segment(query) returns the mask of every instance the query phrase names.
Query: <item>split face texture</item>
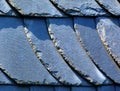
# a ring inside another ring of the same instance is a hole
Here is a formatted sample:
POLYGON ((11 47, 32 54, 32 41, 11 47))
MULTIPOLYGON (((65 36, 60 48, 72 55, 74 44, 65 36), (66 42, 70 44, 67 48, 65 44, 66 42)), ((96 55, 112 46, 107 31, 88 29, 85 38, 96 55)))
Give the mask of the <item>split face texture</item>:
POLYGON ((120 51, 120 22, 119 18, 120 14, 120 5, 119 0, 111 0, 107 1, 103 0, 5 0, 0 0, 0 85, 0 90, 9 91, 71 91, 120 91, 120 51))

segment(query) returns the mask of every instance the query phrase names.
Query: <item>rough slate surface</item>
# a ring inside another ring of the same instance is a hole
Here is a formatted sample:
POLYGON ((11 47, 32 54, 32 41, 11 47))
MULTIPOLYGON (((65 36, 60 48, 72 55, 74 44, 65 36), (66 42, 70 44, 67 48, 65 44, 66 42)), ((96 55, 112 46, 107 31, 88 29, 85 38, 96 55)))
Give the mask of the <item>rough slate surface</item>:
POLYGON ((67 91, 119 91, 120 89, 120 35, 120 18, 119 20, 120 12, 120 0, 0 0, 0 85, 0 90, 5 91, 67 91))
POLYGON ((20 16, 18 15, 27 16, 46 17, 60 17, 77 16, 110 16, 111 14, 117 16, 119 16, 120 14, 120 4, 118 0, 111 0, 107 1, 103 0, 0 0, 0 15, 14 16, 15 15, 20 16))

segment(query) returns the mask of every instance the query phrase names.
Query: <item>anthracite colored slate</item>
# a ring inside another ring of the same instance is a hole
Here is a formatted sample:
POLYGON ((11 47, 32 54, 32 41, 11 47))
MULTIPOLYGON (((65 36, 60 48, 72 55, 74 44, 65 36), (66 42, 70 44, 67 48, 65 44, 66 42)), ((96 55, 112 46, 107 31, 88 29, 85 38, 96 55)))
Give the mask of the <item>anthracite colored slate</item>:
MULTIPOLYGON (((72 87, 72 90, 70 91, 97 91, 95 87, 72 87)), ((106 89, 106 91, 107 91, 107 90, 106 89)))
POLYGON ((15 13, 8 4, 5 0, 0 0, 0 15, 4 15, 9 16, 7 15, 13 16, 17 15, 15 13))
POLYGON ((53 19, 48 19, 48 30, 51 36, 56 47, 59 48, 58 50, 64 58, 67 63, 75 70, 80 74, 84 76, 83 77, 91 82, 91 83, 96 84, 103 84, 106 80, 107 78, 98 70, 94 64, 87 55, 87 54, 77 39, 77 36, 76 38, 75 33, 73 29, 72 20, 69 18, 63 19, 59 19, 51 18, 53 19))
POLYGON ((49 0, 8 0, 9 3, 15 8, 16 8, 17 11, 21 14, 29 16, 42 16, 47 17, 45 16, 49 17, 47 16, 53 17, 57 17, 57 16, 61 17, 64 16, 60 11, 55 8, 49 0))
POLYGON ((72 15, 82 16, 86 15, 84 16, 90 16, 88 15, 92 16, 103 15, 107 15, 107 13, 103 10, 105 9, 103 9, 97 4, 95 0, 50 0, 55 4, 57 4, 55 5, 66 13, 72 15))
POLYGON ((119 4, 118 0, 96 0, 99 4, 112 14, 118 16, 120 15, 120 2, 119 4))
POLYGON ((112 56, 119 65, 120 65, 120 51, 119 53, 120 47, 120 27, 114 23, 115 22, 111 19, 105 18, 101 19, 103 18, 100 19, 100 17, 97 25, 97 30, 101 39, 102 40, 104 45, 108 51, 111 56, 112 54, 112 56))
POLYGON ((49 86, 31 86, 30 89, 30 91, 55 91, 54 88, 55 87, 49 86))
POLYGON ((99 86, 97 89, 97 91, 119 91, 117 90, 116 90, 114 86, 110 85, 111 86, 99 86))
MULTIPOLYGON (((93 60, 103 72, 113 80, 118 83, 120 83, 120 71, 116 64, 115 63, 108 54, 102 43, 96 30, 95 18, 78 18, 78 17, 74 19, 75 27, 76 32, 78 36, 83 44, 84 47, 87 51, 93 60)), ((113 31, 112 29, 111 31, 113 31)), ((110 37, 112 37, 111 35, 110 37)))
POLYGON ((28 42, 27 44, 27 39, 24 32, 21 20, 16 18, 0 17, 0 51, 0 67, 8 76, 14 80, 19 84, 53 84, 58 84, 58 83, 47 71, 39 61, 32 50, 29 44, 28 42))
POLYGON ((25 86, 26 87, 22 86, 10 86, 6 85, 5 87, 5 85, 1 85, 0 87, 0 91, 29 91, 29 87, 25 86))
POLYGON ((36 52, 39 57, 40 55, 40 58, 45 66, 56 79, 57 79, 62 83, 68 85, 68 84, 73 85, 80 85, 81 83, 80 79, 75 75, 75 74, 69 67, 65 62, 57 51, 57 50, 54 46, 51 40, 47 30, 47 26, 44 19, 25 19, 25 23, 27 30, 28 28, 29 33, 27 34, 29 39, 31 39, 32 43, 36 48, 36 52))

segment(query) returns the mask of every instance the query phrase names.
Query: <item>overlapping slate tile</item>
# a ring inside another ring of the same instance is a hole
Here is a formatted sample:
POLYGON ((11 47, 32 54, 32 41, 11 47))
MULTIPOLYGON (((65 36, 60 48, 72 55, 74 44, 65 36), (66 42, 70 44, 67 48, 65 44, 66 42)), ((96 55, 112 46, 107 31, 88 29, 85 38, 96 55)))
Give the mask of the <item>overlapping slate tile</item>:
POLYGON ((7 17, 0 17, 0 51, 0 67, 8 76, 19 84, 48 84, 52 85, 54 84, 58 84, 58 83, 47 71, 44 67, 39 61, 32 50, 32 49, 29 44, 25 35, 22 23, 20 19, 7 17))
MULTIPOLYGON (((88 52, 90 56, 98 67, 108 76, 113 80, 118 83, 120 83, 120 71, 116 64, 115 63, 108 54, 102 43, 96 30, 95 18, 86 18, 88 17, 80 18, 78 17, 74 19, 74 23, 75 23, 74 27, 79 38, 87 52, 88 52)), ((109 30, 112 34, 112 32, 111 32, 112 30, 115 34, 116 33, 112 28, 111 31, 109 29, 108 32, 109 30)), ((110 38, 114 36, 109 36, 110 38)), ((106 19, 105 22, 106 23, 107 23, 106 19)), ((116 23, 117 25, 117 21, 115 21, 116 23)), ((115 49, 117 50, 116 47, 115 49)), ((103 29, 102 27, 101 29, 103 29)))
MULTIPOLYGON (((111 85, 109 86, 98 86, 97 91, 116 91, 115 86, 114 88, 114 84, 113 86, 111 85)), ((117 89, 117 91, 118 91, 118 90, 117 89)))
POLYGON ((120 52, 119 54, 120 46, 120 41, 119 43, 120 39, 120 27, 119 26, 115 24, 113 20, 108 18, 98 18, 99 22, 98 20, 97 29, 98 33, 104 45, 108 51, 109 53, 114 59, 118 64, 119 66, 120 64, 120 52))
POLYGON ((64 16, 60 11, 55 8, 49 0, 8 0, 9 3, 15 8, 16 8, 17 11, 23 15, 32 16, 40 16, 49 17, 47 16, 52 17, 60 17, 64 16))
POLYGON ((118 16, 120 15, 120 2, 119 4, 118 0, 96 0, 99 4, 112 14, 118 16))
POLYGON ((15 13, 7 3, 5 0, 0 0, 0 15, 4 15, 9 16, 7 15, 13 16, 17 15, 15 13))
POLYGON ((85 16, 93 16, 102 15, 106 15, 108 14, 104 11, 105 10, 101 8, 95 1, 96 0, 50 0, 55 4, 57 4, 55 5, 66 13, 70 15, 85 16))
POLYGON ((69 67, 65 62, 57 51, 57 50, 54 46, 51 40, 47 30, 47 26, 44 19, 25 19, 24 22, 25 20, 26 29, 27 27, 28 31, 27 37, 31 39, 32 45, 34 45, 36 47, 35 52, 36 52, 38 57, 40 57, 40 59, 43 63, 47 70, 49 70, 52 75, 62 83, 66 85, 80 85, 81 83, 81 81, 76 75, 69 67))
POLYGON ((49 18, 48 21, 48 28, 50 35, 53 40, 53 41, 59 52, 63 57, 68 64, 75 70, 80 74, 83 75, 84 78, 88 80, 92 83, 97 84, 103 84, 106 80, 107 78, 98 70, 94 64, 87 55, 83 48, 77 39, 73 30, 73 27, 72 22, 70 18, 59 19, 53 18, 49 18))

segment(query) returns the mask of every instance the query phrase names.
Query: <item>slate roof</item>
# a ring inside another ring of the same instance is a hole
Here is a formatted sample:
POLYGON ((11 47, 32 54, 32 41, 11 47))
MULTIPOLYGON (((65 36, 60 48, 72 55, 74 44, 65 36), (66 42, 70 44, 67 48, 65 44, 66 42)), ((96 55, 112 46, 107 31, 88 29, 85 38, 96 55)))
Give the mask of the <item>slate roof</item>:
POLYGON ((0 85, 0 90, 9 91, 11 88, 11 91, 38 91, 39 87, 41 89, 40 91, 83 91, 116 91, 120 90, 120 52, 119 54, 120 46, 119 42, 120 38, 120 18, 119 20, 120 12, 120 4, 119 0, 57 0, 0 0, 0 85))

